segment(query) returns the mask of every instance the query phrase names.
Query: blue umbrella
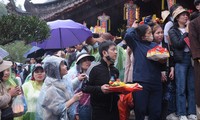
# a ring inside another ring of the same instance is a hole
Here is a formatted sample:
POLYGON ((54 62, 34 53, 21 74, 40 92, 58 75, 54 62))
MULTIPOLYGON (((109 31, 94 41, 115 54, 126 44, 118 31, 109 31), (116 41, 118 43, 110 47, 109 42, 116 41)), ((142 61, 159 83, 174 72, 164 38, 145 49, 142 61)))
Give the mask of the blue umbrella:
POLYGON ((49 38, 45 40, 41 43, 39 43, 33 42, 32 45, 40 47, 44 49, 62 49, 67 47, 74 46, 80 44, 86 40, 87 40, 87 38, 92 36, 92 33, 88 28, 81 24, 73 21, 71 20, 57 20, 55 21, 49 22, 47 23, 49 26, 51 30, 51 33, 49 38))
POLYGON ((35 46, 34 45, 31 49, 26 52, 23 56, 26 58, 35 58, 42 57, 44 55, 45 51, 45 50, 39 47, 35 46))
POLYGON ((9 54, 7 51, 1 48, 0 49, 0 57, 3 58, 7 57, 9 54))

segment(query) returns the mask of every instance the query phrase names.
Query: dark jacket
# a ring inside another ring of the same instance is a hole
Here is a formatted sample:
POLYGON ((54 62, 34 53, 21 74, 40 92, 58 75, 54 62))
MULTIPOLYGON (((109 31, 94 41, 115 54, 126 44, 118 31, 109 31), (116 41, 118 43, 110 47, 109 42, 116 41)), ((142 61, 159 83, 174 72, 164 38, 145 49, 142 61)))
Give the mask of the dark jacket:
POLYGON ((193 59, 200 59, 200 31, 199 27, 200 23, 200 15, 199 17, 195 19, 192 21, 191 22, 189 26, 189 36, 191 48, 192 55, 193 59))
POLYGON ((134 59, 133 79, 133 82, 140 82, 152 84, 161 84, 161 70, 162 64, 159 63, 159 62, 147 59, 147 51, 153 48, 158 45, 158 44, 154 42, 150 42, 141 40, 134 29, 135 28, 129 28, 127 31, 127 32, 124 39, 125 39, 127 44, 131 49, 133 51, 134 59))
POLYGON ((185 33, 182 35, 180 30, 178 28, 174 27, 172 27, 169 31, 169 36, 172 43, 172 47, 174 52, 174 62, 181 62, 183 57, 184 49, 186 45, 185 40, 184 42, 184 38, 188 37, 188 33, 185 33))
POLYGON ((196 99, 196 103, 199 107, 200 105, 200 64, 197 59, 200 59, 200 28, 199 30, 200 22, 200 16, 198 17, 192 21, 191 22, 189 26, 189 36, 191 48, 192 56, 194 60, 194 64, 195 76, 195 87, 196 99))
MULTIPOLYGON (((90 67, 87 72, 87 73, 89 76, 89 80, 83 88, 83 92, 90 93, 91 97, 90 100, 92 107, 93 112, 92 113, 93 119, 98 120, 102 119, 107 120, 111 120, 109 117, 118 116, 118 110, 117 103, 119 98, 117 93, 113 93, 105 94, 101 91, 101 86, 105 84, 109 84, 109 83, 111 76, 115 76, 113 77, 118 78, 119 74, 119 72, 114 66, 110 66, 108 67, 106 62, 102 59, 99 63, 95 65, 90 67), (103 117, 99 118, 95 116, 102 115, 102 116, 103 117), (113 113, 114 110, 116 115, 111 114, 113 113), (103 115, 102 112, 107 112, 103 115), (103 118, 104 115, 105 118, 103 118), (96 112, 98 111, 99 113, 96 112), (110 68, 110 72, 109 70, 110 68)), ((117 117, 116 119, 116 120, 119 118, 117 117)), ((114 118, 113 120, 115 120, 114 118)))
POLYGON ((164 67, 162 67, 162 71, 167 71, 169 73, 170 70, 170 67, 174 67, 174 57, 173 57, 173 52, 171 46, 168 45, 167 43, 164 42, 164 40, 162 41, 162 47, 165 48, 169 51, 170 54, 170 57, 167 60, 166 64, 164 65, 164 67), (164 69, 163 69, 164 68, 164 69))

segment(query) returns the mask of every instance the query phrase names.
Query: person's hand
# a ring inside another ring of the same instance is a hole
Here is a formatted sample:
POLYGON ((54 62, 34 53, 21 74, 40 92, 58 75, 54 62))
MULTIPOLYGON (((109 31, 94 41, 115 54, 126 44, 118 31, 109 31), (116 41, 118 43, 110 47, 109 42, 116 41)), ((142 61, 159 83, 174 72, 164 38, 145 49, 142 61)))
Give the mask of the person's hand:
POLYGON ((10 88, 8 92, 11 96, 12 97, 14 97, 21 94, 21 90, 20 87, 16 86, 18 87, 10 88))
POLYGON ((200 59, 198 59, 199 64, 200 63, 200 59))
POLYGON ((174 80, 174 67, 171 67, 170 69, 169 78, 172 80, 174 80))
POLYGON ((74 94, 73 98, 75 102, 76 101, 80 100, 81 96, 82 98, 83 92, 79 92, 75 94, 74 94))
POLYGON ((189 33, 189 25, 187 25, 185 29, 185 32, 189 33))
POLYGON ((137 20, 135 20, 132 25, 133 28, 137 28, 138 26, 137 20))
POLYGON ((84 73, 78 75, 78 80, 81 81, 85 79, 86 78, 86 74, 84 73))
POLYGON ((101 88, 102 92, 106 94, 111 92, 109 90, 109 85, 107 84, 105 84, 101 86, 101 88))
POLYGON ((77 113, 75 116, 75 120, 79 120, 79 115, 77 113))
POLYGON ((166 82, 167 80, 166 72, 164 71, 162 72, 161 73, 161 78, 162 82, 166 82))
POLYGON ((188 22, 186 24, 185 32, 189 33, 189 25, 190 21, 188 19, 188 22))

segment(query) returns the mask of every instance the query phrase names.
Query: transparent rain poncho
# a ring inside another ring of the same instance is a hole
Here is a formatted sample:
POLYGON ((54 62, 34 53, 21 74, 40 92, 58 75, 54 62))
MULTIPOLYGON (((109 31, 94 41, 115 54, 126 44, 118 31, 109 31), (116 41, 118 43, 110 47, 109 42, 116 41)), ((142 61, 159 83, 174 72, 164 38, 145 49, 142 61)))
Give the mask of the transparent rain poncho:
MULTIPOLYGON (((78 80, 78 76, 77 78, 78 72, 76 68, 78 66, 75 64, 68 72, 68 74, 64 76, 65 82, 66 82, 68 91, 71 91, 71 95, 74 95, 75 92, 80 92, 75 90, 82 88, 81 87, 82 85, 82 82, 78 80)), ((78 114, 77 107, 79 104, 78 100, 77 102, 76 102, 70 107, 71 109, 69 111, 70 115, 77 114, 78 114)), ((70 117, 73 118, 73 117, 74 116, 70 117)))
POLYGON ((28 108, 27 112, 25 112, 27 113, 23 115, 23 119, 26 120, 35 120, 35 116, 36 108, 37 100, 40 93, 41 87, 43 83, 39 83, 35 81, 31 81, 31 80, 27 82, 22 85, 22 86, 24 93, 25 98, 27 102, 28 108))
POLYGON ((60 73, 60 63, 65 60, 62 60, 64 59, 54 56, 50 56, 52 57, 48 57, 47 59, 44 63, 44 69, 46 73, 46 78, 44 82, 38 99, 36 111, 36 120, 69 120, 69 116, 68 116, 70 108, 66 108, 66 102, 70 99, 72 98, 72 94, 66 88, 67 86, 65 80, 61 78, 60 73))

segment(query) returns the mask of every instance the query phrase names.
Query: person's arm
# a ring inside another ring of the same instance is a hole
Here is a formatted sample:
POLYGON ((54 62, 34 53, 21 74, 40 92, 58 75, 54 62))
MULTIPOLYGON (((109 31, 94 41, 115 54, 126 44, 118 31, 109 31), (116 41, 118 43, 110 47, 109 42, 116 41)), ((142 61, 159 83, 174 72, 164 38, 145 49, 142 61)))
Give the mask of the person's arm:
POLYGON ((170 67, 169 76, 170 80, 174 80, 174 67, 170 67))
POLYGON ((164 41, 167 43, 171 44, 171 42, 169 38, 169 34, 168 33, 170 29, 173 25, 173 23, 174 22, 171 21, 167 22, 164 28, 164 41))
POLYGON ((184 40, 184 38, 188 36, 188 33, 184 33, 183 35, 179 36, 179 35, 176 30, 175 32, 175 29, 170 29, 169 32, 169 36, 173 46, 178 49, 184 49, 184 48, 186 44, 184 40))
POLYGON ((97 71, 94 66, 88 74, 89 74, 89 81, 86 82, 82 87, 82 91, 86 93, 95 94, 103 94, 102 89, 101 91, 101 86, 97 86, 95 83, 96 77, 98 73, 95 71, 97 71))
MULTIPOLYGON (((62 112, 66 110, 67 111, 70 106, 75 102, 79 100, 80 100, 81 96, 82 96, 82 92, 77 93, 71 98, 66 98, 65 92, 69 92, 67 90, 59 89, 58 89, 54 86, 50 86, 50 87, 46 89, 46 93, 45 94, 44 99, 41 104, 42 106, 42 107, 46 108, 52 112, 52 113, 56 115, 60 115, 62 112)), ((62 84, 64 83, 59 83, 62 84)))
MULTIPOLYGON (((46 90, 46 94, 44 95, 44 99, 41 103, 42 107, 47 109, 51 111, 53 114, 58 115, 62 114, 62 111, 63 113, 66 109, 67 111, 67 106, 66 104, 67 100, 66 100, 64 91, 58 90, 51 86, 51 87, 46 90)), ((69 101, 72 102, 72 101, 73 100, 69 101)))
POLYGON ((0 96, 0 109, 2 109, 6 107, 11 100, 11 95, 8 93, 6 93, 0 96))
MULTIPOLYGON (((2 94, 0 97, 0 108, 3 108, 7 106, 8 104, 9 103, 10 103, 12 97, 14 97, 22 93, 21 92, 21 91, 19 87, 10 88, 7 93, 6 89, 2 86, 4 85, 1 85, 0 88, 3 93, 4 94, 0 93, 2 94)), ((0 84, 2 84, 1 82, 0 84)))
POLYGON ((124 82, 127 83, 128 81, 129 80, 130 80, 129 76, 129 72, 131 72, 133 71, 130 71, 130 67, 132 67, 131 64, 132 60, 131 62, 131 54, 132 52, 130 48, 128 47, 127 46, 126 56, 125 65, 124 78, 124 82))
POLYGON ((134 44, 135 30, 134 28, 130 28, 128 29, 127 29, 124 39, 129 47, 132 49, 130 50, 134 50, 135 42, 134 44))
POLYGON ((76 90, 78 88, 81 81, 81 80, 78 79, 78 77, 75 77, 75 78, 71 80, 73 88, 73 90, 76 90))
POLYGON ((75 102, 79 100, 80 100, 80 99, 83 94, 84 93, 81 92, 77 93, 70 99, 66 102, 66 108, 68 108, 75 102))

